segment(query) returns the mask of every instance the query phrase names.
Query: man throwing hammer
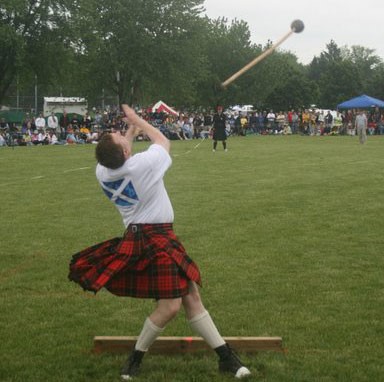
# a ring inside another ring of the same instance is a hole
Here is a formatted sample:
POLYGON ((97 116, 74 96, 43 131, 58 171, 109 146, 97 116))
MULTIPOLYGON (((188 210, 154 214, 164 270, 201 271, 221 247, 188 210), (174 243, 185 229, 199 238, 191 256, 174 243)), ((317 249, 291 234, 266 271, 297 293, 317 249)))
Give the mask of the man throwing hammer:
POLYGON ((143 357, 150 347, 166 326, 177 314, 182 306, 191 327, 219 356, 219 371, 230 373, 238 379, 251 374, 222 338, 209 314, 202 303, 197 284, 201 285, 199 268, 188 255, 173 231, 172 223, 174 218, 173 209, 163 182, 163 177, 171 164, 170 149, 170 142, 161 132, 142 119, 127 105, 122 105, 129 128, 125 136, 119 133, 107 134, 101 138, 96 148, 97 167, 96 175, 101 187, 106 195, 120 212, 126 229, 123 238, 114 238, 88 248, 74 255, 70 265, 69 279, 78 283, 86 290, 96 292, 104 287, 115 295, 155 299, 157 303, 155 309, 145 321, 132 353, 120 372, 122 380, 129 380, 138 374, 143 357), (132 155, 132 147, 135 134, 141 130, 151 141, 150 147, 144 152, 132 155))

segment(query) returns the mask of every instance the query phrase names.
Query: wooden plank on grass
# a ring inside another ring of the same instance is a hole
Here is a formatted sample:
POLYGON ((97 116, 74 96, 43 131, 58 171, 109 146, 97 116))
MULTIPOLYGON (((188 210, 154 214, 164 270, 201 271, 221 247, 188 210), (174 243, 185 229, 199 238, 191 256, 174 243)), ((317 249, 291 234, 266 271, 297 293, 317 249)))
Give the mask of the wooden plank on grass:
MULTIPOLYGON (((204 340, 200 337, 158 337, 149 350, 150 354, 171 354, 190 353, 210 349, 204 340)), ((232 347, 238 351, 253 353, 261 351, 274 351, 283 352, 282 341, 282 337, 224 337, 224 340, 232 347)), ((110 352, 115 353, 127 353, 132 350, 137 340, 137 337, 125 336, 96 336, 94 339, 94 347, 93 352, 96 353, 110 352)))

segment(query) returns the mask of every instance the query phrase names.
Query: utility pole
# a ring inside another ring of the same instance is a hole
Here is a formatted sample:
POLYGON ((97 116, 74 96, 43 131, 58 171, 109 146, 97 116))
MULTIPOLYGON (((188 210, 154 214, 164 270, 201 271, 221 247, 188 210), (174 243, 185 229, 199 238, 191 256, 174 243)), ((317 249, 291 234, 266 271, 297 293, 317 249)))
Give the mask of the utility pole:
POLYGON ((35 115, 37 115, 37 74, 35 74, 35 115))
POLYGON ((117 104, 119 108, 120 102, 120 73, 118 70, 116 74, 117 86, 117 104))

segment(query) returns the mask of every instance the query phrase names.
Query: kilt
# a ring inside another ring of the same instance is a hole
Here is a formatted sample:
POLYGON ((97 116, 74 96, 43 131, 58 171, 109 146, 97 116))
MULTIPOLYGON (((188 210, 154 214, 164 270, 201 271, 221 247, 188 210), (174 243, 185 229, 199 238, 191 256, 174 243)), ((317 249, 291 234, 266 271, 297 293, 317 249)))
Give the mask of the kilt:
POLYGON ((123 238, 116 237, 87 248, 73 255, 70 265, 69 279, 79 284, 85 290, 97 292, 104 287, 113 294, 120 296, 126 296, 142 298, 165 299, 181 297, 189 293, 189 280, 201 285, 201 280, 199 268, 188 255, 173 231, 172 224, 166 224, 143 224, 129 225, 123 238))
POLYGON ((225 127, 216 127, 218 128, 214 128, 213 135, 213 140, 218 141, 224 141, 227 139, 227 135, 226 132, 225 127))

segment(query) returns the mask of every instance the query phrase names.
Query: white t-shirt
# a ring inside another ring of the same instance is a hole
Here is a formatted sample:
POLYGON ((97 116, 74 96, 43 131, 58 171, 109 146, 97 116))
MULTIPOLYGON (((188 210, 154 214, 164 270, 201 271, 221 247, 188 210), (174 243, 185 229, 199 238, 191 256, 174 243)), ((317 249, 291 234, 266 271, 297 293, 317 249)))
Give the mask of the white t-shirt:
POLYGON ((130 224, 141 224, 173 223, 174 215, 172 206, 163 182, 163 176, 172 163, 169 153, 160 145, 156 144, 152 144, 147 151, 133 155, 118 169, 110 169, 98 164, 96 168, 96 176, 103 190, 109 199, 114 203, 121 214, 126 227, 130 224))
POLYGON ((35 124, 37 128, 45 128, 46 124, 46 122, 44 118, 42 117, 37 117, 35 121, 35 124))
POLYGON ((51 116, 53 115, 49 116, 47 121, 48 125, 49 128, 56 129, 58 126, 58 119, 55 115, 51 116))

